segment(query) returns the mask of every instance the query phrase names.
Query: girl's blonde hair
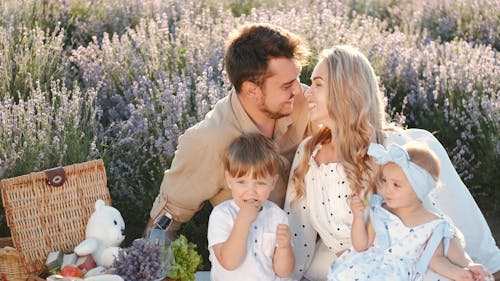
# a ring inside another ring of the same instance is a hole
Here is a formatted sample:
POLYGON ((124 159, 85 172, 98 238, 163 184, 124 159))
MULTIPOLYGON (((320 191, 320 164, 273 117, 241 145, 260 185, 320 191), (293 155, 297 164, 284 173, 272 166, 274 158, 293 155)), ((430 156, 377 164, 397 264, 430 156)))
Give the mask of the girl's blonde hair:
POLYGON ((296 189, 297 199, 305 195, 304 178, 309 168, 308 162, 315 147, 319 144, 327 144, 333 141, 336 146, 340 148, 339 153, 340 161, 344 168, 353 194, 367 194, 366 191, 375 192, 377 173, 377 167, 367 154, 368 147, 371 142, 383 143, 383 130, 386 126, 386 118, 382 96, 378 86, 377 78, 373 69, 367 58, 358 50, 351 46, 340 45, 321 52, 320 60, 327 63, 328 73, 328 108, 330 116, 334 121, 334 129, 335 139, 332 141, 332 133, 329 128, 324 128, 318 131, 305 146, 305 155, 299 165, 293 172, 293 181, 296 189))
POLYGON ((224 167, 231 177, 241 177, 251 173, 252 177, 257 179, 280 174, 282 167, 282 161, 276 144, 271 140, 258 133, 254 133, 252 134, 244 134, 234 140, 227 149, 223 159, 224 167))

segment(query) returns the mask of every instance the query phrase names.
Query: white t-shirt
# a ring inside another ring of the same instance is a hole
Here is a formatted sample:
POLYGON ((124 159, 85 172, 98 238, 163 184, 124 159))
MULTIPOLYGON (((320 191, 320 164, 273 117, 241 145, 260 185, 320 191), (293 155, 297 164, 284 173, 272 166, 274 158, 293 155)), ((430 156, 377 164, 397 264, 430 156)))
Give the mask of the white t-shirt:
POLYGON ((211 280, 216 281, 239 280, 237 281, 272 280, 286 280, 276 276, 273 267, 273 256, 276 244, 276 229, 278 224, 288 224, 288 220, 283 210, 274 203, 270 201, 266 201, 256 220, 252 223, 247 244, 247 249, 245 257, 242 263, 237 269, 230 271, 223 268, 217 259, 213 250, 213 246, 226 241, 231 233, 239 208, 233 200, 227 200, 217 206, 213 209, 209 219, 208 232, 208 246, 212 265, 211 272, 211 280))

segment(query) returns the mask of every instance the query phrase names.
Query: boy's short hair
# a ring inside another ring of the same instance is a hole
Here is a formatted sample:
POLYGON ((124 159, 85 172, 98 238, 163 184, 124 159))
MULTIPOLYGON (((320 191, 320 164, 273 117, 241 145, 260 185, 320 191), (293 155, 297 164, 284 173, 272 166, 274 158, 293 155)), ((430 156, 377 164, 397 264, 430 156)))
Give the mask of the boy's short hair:
POLYGON ((262 178, 268 176, 276 175, 280 173, 283 164, 279 152, 277 145, 271 140, 258 133, 254 133, 250 134, 244 134, 237 138, 230 144, 225 153, 223 161, 225 170, 233 177, 241 177, 251 173, 253 178, 262 178))
POLYGON ((237 93, 241 91, 241 87, 244 81, 251 81, 262 87, 265 80, 267 72, 269 59, 283 57, 292 59, 293 57, 303 64, 305 64, 310 53, 307 43, 299 36, 290 32, 283 28, 274 25, 273 24, 249 24, 231 33, 225 45, 225 69, 229 78, 237 93))

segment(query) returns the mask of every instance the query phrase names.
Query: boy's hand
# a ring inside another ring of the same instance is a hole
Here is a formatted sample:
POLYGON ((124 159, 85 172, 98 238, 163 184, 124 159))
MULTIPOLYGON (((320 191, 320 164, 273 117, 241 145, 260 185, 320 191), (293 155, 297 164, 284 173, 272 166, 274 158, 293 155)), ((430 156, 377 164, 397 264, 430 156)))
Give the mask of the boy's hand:
POLYGON ((255 221, 261 208, 261 206, 258 201, 254 200, 247 200, 249 201, 245 201, 238 214, 239 219, 243 222, 250 224, 255 221))
POLYGON ((276 247, 279 248, 284 248, 291 247, 291 242, 290 244, 291 238, 291 231, 288 225, 284 224, 279 224, 277 225, 276 236, 276 247))
POLYGON ((363 202, 359 196, 360 195, 354 194, 351 197, 350 203, 350 207, 353 214, 354 218, 359 219, 363 219, 364 213, 364 207, 363 202))

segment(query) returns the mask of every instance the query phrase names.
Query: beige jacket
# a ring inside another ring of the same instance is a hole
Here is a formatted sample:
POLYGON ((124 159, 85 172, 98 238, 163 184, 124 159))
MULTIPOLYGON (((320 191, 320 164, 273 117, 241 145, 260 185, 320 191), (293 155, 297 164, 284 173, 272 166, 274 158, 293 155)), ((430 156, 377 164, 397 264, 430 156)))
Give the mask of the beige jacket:
MULTIPOLYGON (((234 90, 227 96, 220 100, 202 121, 187 130, 179 139, 178 144, 171 167, 165 171, 159 194, 156 198, 150 213, 151 218, 155 218, 167 211, 173 215, 175 222, 186 223, 201 207, 204 201, 209 200, 213 206, 231 198, 231 194, 225 183, 222 159, 224 151, 233 139, 244 133, 260 132, 244 110, 234 90)), ((284 175, 288 177, 290 164, 293 158, 295 150, 308 131, 308 108, 307 103, 303 95, 296 95, 294 103, 294 109, 291 115, 278 119, 275 128, 273 138, 277 143, 287 165, 284 175)), ((287 178, 278 182, 269 199, 283 208, 287 178)))

